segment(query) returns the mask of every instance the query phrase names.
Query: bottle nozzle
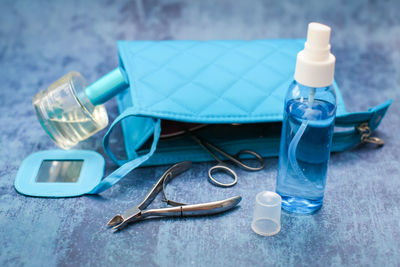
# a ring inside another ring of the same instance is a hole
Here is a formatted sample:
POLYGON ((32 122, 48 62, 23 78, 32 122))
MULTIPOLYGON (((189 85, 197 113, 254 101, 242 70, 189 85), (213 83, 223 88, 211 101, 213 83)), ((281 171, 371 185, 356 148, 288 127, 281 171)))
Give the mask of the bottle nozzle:
POLYGON ((311 60, 318 61, 326 61, 329 57, 331 45, 330 47, 330 38, 331 28, 325 25, 318 23, 312 22, 314 23, 310 23, 308 27, 307 40, 305 44, 305 56, 311 60))
POLYGON ((299 52, 297 59, 297 62, 295 74, 295 80, 304 85, 311 87, 322 87, 330 85, 333 81, 335 58, 330 52, 331 45, 330 44, 330 37, 331 29, 330 27, 316 22, 313 22, 308 25, 307 42, 306 40, 304 50, 299 52))
POLYGON ((307 42, 310 46, 321 49, 326 49, 330 47, 330 38, 331 28, 328 26, 318 23, 313 22, 308 25, 308 27, 307 42))

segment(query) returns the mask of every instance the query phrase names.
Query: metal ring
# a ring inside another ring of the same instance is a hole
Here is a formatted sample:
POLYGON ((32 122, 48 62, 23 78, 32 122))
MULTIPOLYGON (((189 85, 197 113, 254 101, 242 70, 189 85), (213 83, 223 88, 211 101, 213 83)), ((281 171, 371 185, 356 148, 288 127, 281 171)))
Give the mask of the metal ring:
POLYGON ((208 172, 208 178, 209 182, 217 186, 224 187, 229 187, 233 186, 237 183, 238 179, 237 175, 233 170, 226 166, 222 165, 217 165, 212 167, 211 167, 208 172), (228 174, 235 179, 234 180, 234 181, 230 183, 222 183, 217 180, 212 176, 212 172, 216 170, 218 170, 224 172, 228 174))
POLYGON ((370 143, 375 144, 379 146, 383 146, 385 143, 383 139, 377 137, 369 136, 362 136, 362 142, 370 143))

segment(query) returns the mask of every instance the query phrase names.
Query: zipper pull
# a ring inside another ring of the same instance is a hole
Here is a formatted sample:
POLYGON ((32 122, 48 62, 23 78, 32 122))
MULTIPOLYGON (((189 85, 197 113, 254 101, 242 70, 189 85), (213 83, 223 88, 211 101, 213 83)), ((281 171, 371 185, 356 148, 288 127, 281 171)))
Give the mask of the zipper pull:
POLYGON ((364 143, 370 143, 375 144, 379 146, 383 146, 385 143, 383 139, 377 137, 371 136, 372 132, 367 122, 364 122, 356 128, 357 130, 361 135, 361 142, 364 143))

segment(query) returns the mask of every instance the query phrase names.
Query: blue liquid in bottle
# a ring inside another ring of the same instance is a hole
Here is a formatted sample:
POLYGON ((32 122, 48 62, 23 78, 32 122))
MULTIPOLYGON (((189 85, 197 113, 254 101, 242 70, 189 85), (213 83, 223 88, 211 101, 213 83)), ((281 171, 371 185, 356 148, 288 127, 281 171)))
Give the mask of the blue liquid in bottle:
POLYGON ((276 192, 282 196, 282 208, 290 212, 307 214, 315 212, 322 206, 326 181, 327 170, 333 133, 336 108, 336 98, 334 90, 330 87, 318 88, 310 88, 294 82, 285 103, 284 117, 282 131, 276 192), (292 98, 293 95, 298 95, 298 98, 292 98))

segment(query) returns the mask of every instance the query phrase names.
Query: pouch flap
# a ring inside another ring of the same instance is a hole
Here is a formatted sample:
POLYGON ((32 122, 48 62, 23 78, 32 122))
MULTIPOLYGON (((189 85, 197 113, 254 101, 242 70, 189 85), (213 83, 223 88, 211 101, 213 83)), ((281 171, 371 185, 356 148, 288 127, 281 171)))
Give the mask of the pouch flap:
MULTIPOLYGON (((141 115, 164 119, 189 122, 206 123, 248 123, 278 121, 282 121, 283 102, 288 86, 293 80, 293 76, 297 54, 304 46, 304 39, 278 40, 264 40, 242 41, 237 40, 219 41, 120 41, 118 44, 121 66, 126 72, 130 86, 130 100, 137 113, 141 115)), ((338 96, 338 115, 345 112, 343 100, 338 89, 336 88, 338 96)))

